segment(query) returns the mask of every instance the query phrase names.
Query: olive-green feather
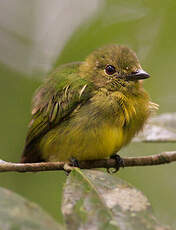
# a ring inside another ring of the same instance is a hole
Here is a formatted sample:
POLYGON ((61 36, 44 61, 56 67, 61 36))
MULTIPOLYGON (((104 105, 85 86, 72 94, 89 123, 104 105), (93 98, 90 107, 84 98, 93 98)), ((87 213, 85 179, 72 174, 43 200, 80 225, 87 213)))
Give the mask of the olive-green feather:
POLYGON ((125 46, 117 45, 109 45, 96 50, 89 55, 84 62, 64 65, 58 68, 53 72, 49 76, 36 92, 33 100, 32 109, 32 117, 27 135, 25 147, 21 162, 56 161, 68 161, 73 157, 79 160, 89 160, 106 158, 117 152, 124 146, 129 143, 136 133, 140 131, 148 118, 156 108, 156 104, 150 102, 150 98, 143 88, 142 80, 150 76, 141 67, 136 55, 132 50, 125 46))
POLYGON ((27 135, 25 147, 23 152, 23 156, 30 154, 28 158, 32 157, 31 149, 34 148, 42 136, 49 130, 54 127, 69 116, 69 114, 79 106, 90 98, 92 93, 93 85, 90 81, 80 78, 77 74, 77 70, 79 66, 79 63, 75 64, 65 65, 59 68, 47 78, 43 84, 36 92, 33 99, 32 108, 32 117, 27 135))

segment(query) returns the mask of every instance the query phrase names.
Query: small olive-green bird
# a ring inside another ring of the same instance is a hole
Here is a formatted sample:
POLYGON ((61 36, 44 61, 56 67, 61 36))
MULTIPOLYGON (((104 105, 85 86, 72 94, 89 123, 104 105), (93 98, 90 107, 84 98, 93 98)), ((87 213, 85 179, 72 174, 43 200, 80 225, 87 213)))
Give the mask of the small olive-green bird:
POLYGON ((143 88, 141 79, 145 79, 150 76, 142 69, 136 55, 132 50, 125 46, 117 45, 108 45, 91 53, 84 62, 66 64, 55 69, 36 92, 33 99, 32 108, 32 116, 21 161, 22 162, 59 161, 67 162, 73 158, 79 160, 90 160, 107 158, 113 156, 124 146, 127 145, 134 136, 141 129, 153 110, 158 106, 150 101, 149 96, 143 88))

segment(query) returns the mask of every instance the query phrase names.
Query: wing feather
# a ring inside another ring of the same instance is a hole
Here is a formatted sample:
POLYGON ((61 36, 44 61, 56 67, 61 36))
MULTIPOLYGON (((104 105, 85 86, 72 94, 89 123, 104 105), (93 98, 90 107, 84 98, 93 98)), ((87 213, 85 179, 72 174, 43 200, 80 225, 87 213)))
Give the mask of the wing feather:
MULTIPOLYGON (((93 89, 92 83, 80 77, 73 67, 73 71, 70 70, 70 74, 65 74, 68 70, 62 69, 57 71, 49 78, 44 83, 36 92, 33 100, 32 113, 32 119, 29 125, 29 129, 27 135, 25 146, 22 158, 22 161, 29 162, 30 154, 33 154, 33 149, 39 141, 41 137, 47 133, 51 129, 60 123, 65 118, 71 114, 76 108, 87 101, 91 97, 93 89), (24 156, 29 156, 27 158, 24 156)), ((34 157, 31 155, 32 159, 34 157)))

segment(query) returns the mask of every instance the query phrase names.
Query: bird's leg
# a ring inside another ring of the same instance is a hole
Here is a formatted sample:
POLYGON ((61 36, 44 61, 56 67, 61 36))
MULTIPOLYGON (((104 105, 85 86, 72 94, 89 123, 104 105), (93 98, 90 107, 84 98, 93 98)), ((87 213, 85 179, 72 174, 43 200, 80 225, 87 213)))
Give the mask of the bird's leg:
POLYGON ((68 163, 65 163, 64 167, 64 171, 65 171, 67 177, 69 175, 71 171, 71 167, 76 167, 80 168, 80 166, 79 162, 76 158, 72 157, 70 158, 68 163))
POLYGON ((113 170, 109 170, 111 169, 107 168, 107 172, 111 174, 114 173, 116 173, 119 169, 120 167, 124 167, 124 162, 122 158, 117 154, 114 154, 110 156, 110 159, 115 159, 116 161, 116 168, 113 170))
POLYGON ((80 166, 79 162, 76 158, 72 157, 69 159, 70 163, 71 166, 80 168, 80 166))

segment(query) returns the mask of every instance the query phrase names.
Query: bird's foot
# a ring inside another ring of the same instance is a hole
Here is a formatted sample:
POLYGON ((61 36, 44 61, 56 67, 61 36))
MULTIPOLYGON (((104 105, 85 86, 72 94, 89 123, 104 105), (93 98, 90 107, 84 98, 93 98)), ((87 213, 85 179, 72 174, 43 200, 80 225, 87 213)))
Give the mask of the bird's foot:
POLYGON ((64 170, 66 174, 66 176, 68 176, 72 170, 71 168, 73 167, 77 167, 80 168, 80 166, 79 162, 76 158, 72 157, 68 160, 70 161, 64 165, 64 170))
POLYGON ((80 166, 79 162, 76 158, 72 157, 68 160, 70 161, 70 165, 73 167, 77 167, 80 168, 80 166))
POLYGON ((116 167, 113 169, 107 168, 107 172, 111 174, 115 173, 120 170, 119 169, 120 167, 124 167, 124 162, 122 158, 117 154, 114 154, 110 156, 110 159, 115 159, 116 161, 116 167))

